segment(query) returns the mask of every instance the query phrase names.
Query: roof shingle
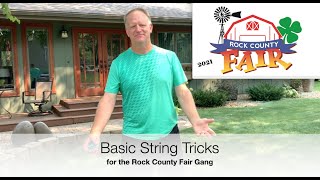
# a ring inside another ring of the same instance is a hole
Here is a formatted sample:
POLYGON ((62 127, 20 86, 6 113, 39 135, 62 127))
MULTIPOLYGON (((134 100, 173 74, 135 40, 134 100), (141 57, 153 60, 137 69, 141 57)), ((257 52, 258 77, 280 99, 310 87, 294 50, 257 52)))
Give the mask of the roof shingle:
POLYGON ((190 3, 10 3, 9 6, 12 12, 45 12, 51 14, 59 13, 72 14, 82 14, 106 16, 106 15, 117 16, 122 16, 129 10, 136 7, 142 7, 148 10, 150 14, 153 18, 163 17, 172 18, 183 18, 192 19, 192 8, 190 3))

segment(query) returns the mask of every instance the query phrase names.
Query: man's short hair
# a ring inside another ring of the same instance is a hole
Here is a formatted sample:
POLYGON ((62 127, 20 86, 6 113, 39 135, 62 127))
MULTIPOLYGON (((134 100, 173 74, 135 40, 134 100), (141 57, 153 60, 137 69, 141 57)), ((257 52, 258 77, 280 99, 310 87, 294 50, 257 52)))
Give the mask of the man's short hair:
POLYGON ((127 17, 129 14, 135 11, 139 11, 145 14, 148 18, 151 24, 152 22, 151 21, 151 17, 147 10, 143 9, 145 8, 138 7, 138 8, 131 9, 131 10, 127 12, 124 16, 124 23, 126 26, 127 17))

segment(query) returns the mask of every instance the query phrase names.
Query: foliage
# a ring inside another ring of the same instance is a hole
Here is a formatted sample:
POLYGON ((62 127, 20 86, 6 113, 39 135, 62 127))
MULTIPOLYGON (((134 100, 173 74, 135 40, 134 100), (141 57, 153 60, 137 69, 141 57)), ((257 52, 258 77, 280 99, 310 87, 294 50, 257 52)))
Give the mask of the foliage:
MULTIPOLYGON (((225 105, 225 104, 228 99, 228 93, 225 91, 221 90, 213 91, 212 89, 206 90, 195 90, 195 91, 191 88, 189 88, 190 92, 191 92, 195 102, 195 105, 198 107, 214 107, 221 106, 225 105)), ((178 115, 183 111, 178 101, 178 99, 174 91, 173 94, 173 100, 177 114, 178 115)))
POLYGON ((0 29, 1 34, 0 43, 0 50, 2 51, 6 51, 7 49, 7 45, 8 47, 7 43, 9 41, 10 43, 11 39, 11 31, 7 29, 0 29))
POLYGON ((281 87, 274 86, 266 83, 264 83, 262 84, 248 88, 246 91, 249 95, 251 99, 251 100, 258 101, 266 101, 279 100, 283 97, 284 93, 284 89, 281 87))
POLYGON ((178 101, 178 99, 174 91, 173 96, 173 102, 176 107, 180 107, 180 105, 178 101))
MULTIPOLYGON (((181 107, 178 101, 178 99, 175 93, 175 91, 173 91, 173 102, 175 106, 175 108, 177 115, 180 115, 182 111, 181 107)), ((193 89, 188 87, 191 93, 193 90, 193 89)), ((188 85, 188 82, 186 82, 186 85, 188 85)))
POLYGON ((47 36, 48 38, 47 30, 45 29, 40 29, 36 30, 32 29, 34 30, 28 30, 27 33, 27 37, 31 37, 39 40, 41 47, 46 47, 48 42, 47 36))
POLYGON ((277 28, 283 37, 283 41, 285 42, 292 43, 298 40, 298 36, 297 33, 299 33, 303 30, 302 29, 300 25, 300 22, 296 21, 295 20, 292 24, 292 21, 290 17, 286 17, 281 19, 280 18, 279 24, 282 26, 277 26, 277 28))
POLYGON ((0 79, 0 86, 3 86, 5 83, 5 79, 0 79))
POLYGON ((179 59, 182 63, 191 63, 192 41, 192 33, 164 32, 160 32, 162 33, 158 33, 159 44, 159 48, 160 47, 176 52, 179 59))
POLYGON ((299 92, 300 91, 302 91, 302 80, 300 79, 291 79, 289 83, 290 86, 294 89, 299 92))
POLYGON ((181 115, 180 114, 182 111, 182 109, 176 106, 175 105, 175 110, 177 115, 181 115))
POLYGON ((298 98, 299 96, 299 95, 298 91, 293 88, 289 85, 288 84, 284 84, 283 89, 284 89, 284 93, 283 97, 288 98, 298 98))
POLYGON ((19 24, 20 24, 20 20, 16 17, 12 15, 9 7, 8 3, 1 3, 1 7, 3 15, 5 15, 7 19, 8 19, 13 22, 15 22, 15 21, 19 24))
POLYGON ((195 100, 195 103, 197 107, 216 107, 225 105, 227 100, 228 100, 228 94, 226 91, 220 90, 214 91, 211 89, 207 89, 209 90, 197 90, 193 92, 193 96, 195 100))
POLYGON ((315 92, 316 91, 320 91, 320 81, 319 80, 315 80, 314 87, 315 92))
POLYGON ((232 82, 230 81, 224 80, 220 80, 217 84, 217 90, 222 90, 227 92, 228 94, 228 100, 237 100, 238 93, 238 89, 237 89, 236 85, 232 84, 232 82))

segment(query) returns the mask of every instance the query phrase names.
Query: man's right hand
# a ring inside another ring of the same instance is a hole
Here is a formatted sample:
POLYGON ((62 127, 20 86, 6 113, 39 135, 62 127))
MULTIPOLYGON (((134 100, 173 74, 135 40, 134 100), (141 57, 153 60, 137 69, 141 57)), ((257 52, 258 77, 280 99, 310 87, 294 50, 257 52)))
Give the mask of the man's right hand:
POLYGON ((97 153, 99 149, 100 139, 100 134, 89 134, 89 135, 85 141, 83 145, 83 149, 87 152, 93 153, 91 152, 97 153))

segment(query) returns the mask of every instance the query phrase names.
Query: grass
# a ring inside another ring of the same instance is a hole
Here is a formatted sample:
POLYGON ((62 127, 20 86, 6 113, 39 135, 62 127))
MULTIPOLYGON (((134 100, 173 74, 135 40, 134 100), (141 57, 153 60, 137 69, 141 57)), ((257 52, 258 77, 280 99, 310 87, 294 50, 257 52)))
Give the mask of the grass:
MULTIPOLYGON (((217 134, 320 134, 320 99, 304 99, 298 98, 296 99, 284 99, 277 101, 273 101, 262 103, 261 105, 253 107, 242 107, 232 108, 228 107, 210 108, 198 108, 198 111, 201 117, 214 118, 215 122, 209 125, 217 134)), ((189 128, 181 131, 181 133, 193 133, 193 129, 189 128)))

